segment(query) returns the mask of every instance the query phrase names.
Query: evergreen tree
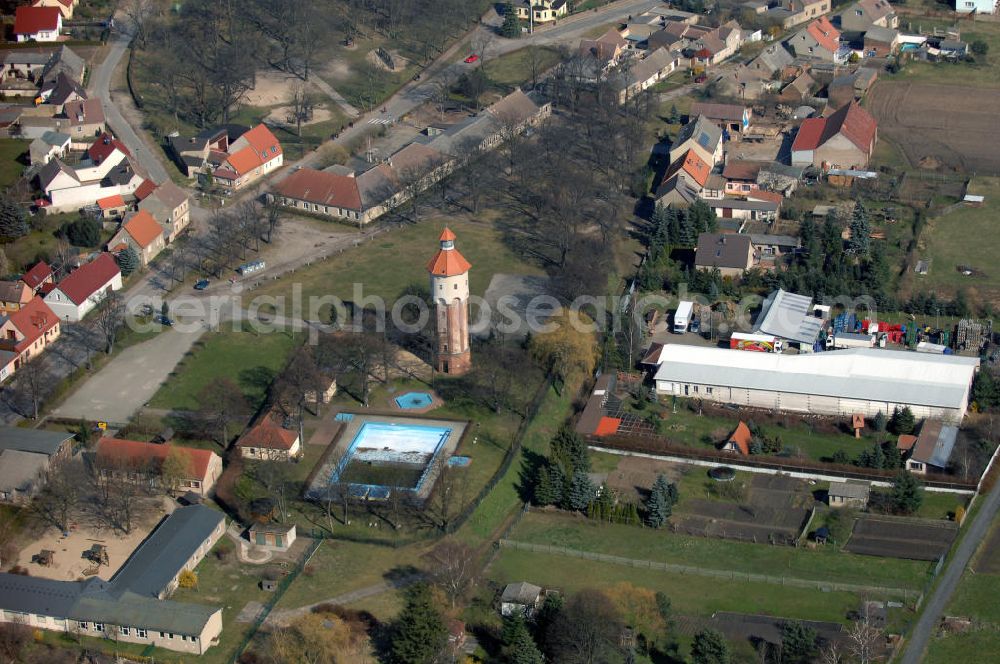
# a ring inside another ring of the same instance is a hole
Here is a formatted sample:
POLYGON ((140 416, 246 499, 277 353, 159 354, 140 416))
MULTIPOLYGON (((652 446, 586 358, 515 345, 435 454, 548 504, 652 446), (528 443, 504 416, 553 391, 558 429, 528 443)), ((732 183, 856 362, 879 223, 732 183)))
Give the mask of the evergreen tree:
POLYGON ((882 469, 886 467, 885 463, 886 459, 881 445, 875 443, 872 448, 871 458, 873 459, 870 467, 877 469, 882 469))
POLYGON ((436 660, 447 645, 448 633, 443 617, 438 608, 438 603, 433 596, 430 587, 425 583, 421 582, 412 585, 404 591, 405 604, 393 625, 390 646, 391 660, 397 664, 430 664, 436 660))
POLYGON ((500 31, 502 36, 509 39, 518 38, 521 34, 520 24, 514 8, 513 2, 508 1, 504 7, 504 21, 500 31))
POLYGON ((871 226, 866 209, 860 200, 857 200, 850 222, 851 237, 849 241, 848 248, 849 253, 860 257, 864 257, 868 255, 870 247, 870 242, 871 226))
POLYGON ((873 419, 873 427, 877 432, 882 433, 886 431, 887 426, 888 422, 886 416, 882 411, 878 411, 873 419))
POLYGON ((78 247, 89 248, 97 246, 100 242, 100 226, 96 220, 91 218, 82 218, 73 222, 66 227, 66 236, 71 245, 78 247))
POLYGON ((503 661, 513 664, 543 664, 543 657, 529 631, 522 615, 516 613, 515 615, 505 618, 501 636, 503 661))
POLYGON ((581 436, 569 428, 562 428, 550 442, 550 458, 561 463, 567 476, 572 476, 576 471, 590 472, 589 452, 585 442, 581 436))
POLYGON ((81 420, 79 423, 76 434, 77 440, 85 447, 89 446, 92 436, 91 428, 86 420, 81 420))
POLYGON ((680 115, 676 106, 672 104, 668 117, 667 122, 672 125, 680 123, 680 115))
POLYGON ((589 478, 586 472, 582 470, 577 470, 572 477, 568 490, 564 498, 565 508, 578 511, 586 510, 587 506, 595 499, 596 488, 589 478))
POLYGON ((980 409, 996 405, 1000 399, 1000 389, 994 376, 990 370, 983 368, 976 375, 974 379, 972 391, 972 397, 980 409))
POLYGON ((116 260, 123 277, 127 277, 134 272, 140 267, 140 260, 138 255, 132 247, 128 246, 117 255, 116 260))
POLYGON ((907 470, 900 470, 894 479, 892 491, 892 504, 896 511, 905 514, 911 514, 917 511, 922 504, 924 495, 923 487, 919 480, 907 470))
POLYGON ((817 633, 813 628, 799 621, 787 621, 782 626, 782 643, 781 660, 783 664, 811 664, 815 659, 817 652, 817 633))
POLYGON ((902 408, 896 408, 890 421, 890 427, 893 433, 898 435, 903 434, 912 434, 915 428, 915 418, 913 412, 907 405, 902 408))
POLYGON ((888 441, 882 444, 882 448, 884 455, 884 463, 883 468, 893 470, 899 469, 903 464, 902 454, 894 441, 888 441))
POLYGON ((615 504, 611 489, 606 483, 603 483, 597 492, 597 497, 592 501, 591 506, 595 508, 594 518, 604 521, 612 521, 615 504))
POLYGON ((729 664, 730 656, 728 644, 723 634, 713 629, 705 629, 695 634, 691 648, 692 663, 697 664, 729 664))
POLYGON ((27 221, 27 217, 24 208, 5 194, 0 199, 0 242, 11 242, 27 234, 30 230, 27 221))
POLYGON ((665 495, 659 491, 651 491, 649 496, 645 503, 646 517, 646 524, 653 528, 661 528, 666 522, 671 512, 670 508, 667 504, 665 495))
POLYGON ((658 612, 661 618, 665 623, 669 624, 672 619, 672 603, 669 597, 663 591, 657 591, 655 594, 655 601, 658 612))
POLYGON ((850 459, 846 451, 841 449, 836 450, 831 458, 832 463, 845 465, 850 463, 850 459))
POLYGON ((557 505, 562 501, 565 483, 565 477, 560 466, 545 460, 538 470, 538 477, 534 491, 534 503, 539 506, 557 505))

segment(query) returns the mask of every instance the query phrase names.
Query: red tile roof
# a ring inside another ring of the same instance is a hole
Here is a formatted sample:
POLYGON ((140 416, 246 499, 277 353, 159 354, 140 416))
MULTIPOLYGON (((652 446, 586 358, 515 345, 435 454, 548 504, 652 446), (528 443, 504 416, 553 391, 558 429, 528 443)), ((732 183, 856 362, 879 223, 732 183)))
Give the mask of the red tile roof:
POLYGON ((172 449, 178 450, 190 460, 189 468, 192 473, 191 479, 205 480, 212 458, 216 456, 212 451, 200 449, 112 438, 103 438, 97 443, 96 453, 98 461, 103 464, 118 465, 135 468, 156 465, 157 471, 172 449))
POLYGON ((283 428, 270 417, 263 417, 259 423, 252 428, 237 442, 236 446, 290 451, 299 437, 297 432, 283 428))
POLYGON ((109 133, 105 132, 91 146, 87 152, 89 158, 95 163, 101 163, 117 149, 125 155, 131 156, 131 154, 126 146, 109 133))
POLYGON ((110 281, 120 271, 112 255, 103 252, 97 259, 76 269, 58 284, 58 289, 64 293, 69 299, 77 305, 81 304, 94 295, 110 281))
POLYGON ((710 174, 711 168, 708 163, 697 154, 693 149, 689 149, 669 167, 662 182, 665 182, 683 170, 687 174, 698 183, 699 186, 704 187, 710 174))
POLYGON ((471 265, 453 245, 445 249, 445 243, 453 243, 457 236, 446 227, 440 237, 442 246, 426 267, 432 276, 455 276, 469 271, 471 265))
POLYGON ((917 436, 909 434, 900 434, 897 441, 897 447, 900 451, 907 452, 913 447, 917 440, 917 436))
POLYGON ((877 124, 874 118, 854 100, 839 109, 827 118, 811 118, 804 121, 800 127, 792 146, 792 150, 813 150, 825 143, 837 134, 841 134, 867 154, 872 148, 877 133, 877 124))
POLYGON ((840 32, 832 24, 826 16, 821 17, 813 21, 807 26, 806 30, 816 41, 820 47, 832 53, 836 53, 839 47, 840 32))
POLYGON ((457 237, 450 229, 449 227, 445 227, 439 237, 439 241, 456 241, 457 237))
POLYGON ((758 175, 765 162, 742 160, 734 160, 727 161, 722 172, 723 177, 729 180, 745 180, 756 181, 758 175))
POLYGON ((797 151, 814 150, 820 145, 826 124, 825 118, 810 118, 803 121, 800 126, 792 145, 792 152, 797 151))
POLYGON ((41 297, 35 297, 19 309, 8 316, 9 322, 25 337, 14 345, 14 352, 19 354, 29 347, 40 337, 59 323, 59 318, 48 306, 41 297))
POLYGON ((288 177, 277 186, 277 192, 283 196, 311 203, 354 210, 360 210, 362 206, 360 192, 355 178, 307 168, 302 168, 288 177))
POLYGON ((125 202, 123 198, 119 193, 115 195, 100 199, 97 202, 98 206, 103 210, 107 210, 119 208, 125 206, 125 202))
POLYGON ((729 439, 729 442, 735 444, 739 450, 744 455, 750 455, 750 444, 752 440, 752 435, 747 425, 741 420, 737 427, 729 439))
POLYGON ((780 194, 776 192, 761 190, 758 189, 747 193, 746 197, 750 200, 766 201, 781 204, 784 197, 780 194))
POLYGON ((154 181, 146 178, 135 191, 134 195, 138 201, 142 201, 150 195, 157 187, 154 181))
POLYGON ((33 289, 37 289, 45 282, 53 277, 53 273, 51 267, 44 261, 39 261, 26 272, 20 279, 33 289))
POLYGON ((163 229, 153 216, 147 210, 141 210, 129 218, 123 225, 126 231, 141 248, 145 249, 163 234, 163 229))
POLYGON ((270 130, 264 124, 259 124, 241 136, 238 141, 245 140, 249 146, 240 149, 228 157, 226 161, 234 172, 239 176, 245 175, 254 169, 281 155, 282 151, 280 143, 270 130))
POLYGON ((61 11, 55 7, 40 7, 20 6, 16 8, 14 30, 14 35, 32 35, 42 31, 53 31, 58 28, 61 18, 61 11))

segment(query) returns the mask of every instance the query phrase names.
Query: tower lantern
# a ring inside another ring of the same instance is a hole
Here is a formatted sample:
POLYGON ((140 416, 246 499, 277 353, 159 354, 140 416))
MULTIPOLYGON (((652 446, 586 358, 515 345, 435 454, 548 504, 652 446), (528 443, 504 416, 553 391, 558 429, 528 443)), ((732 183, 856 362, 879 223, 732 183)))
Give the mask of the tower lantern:
POLYGON ((437 347, 437 371, 448 374, 462 375, 471 369, 471 354, 469 344, 469 290, 468 275, 471 265, 455 247, 456 235, 446 227, 440 237, 440 248, 428 265, 431 292, 436 311, 437 347))

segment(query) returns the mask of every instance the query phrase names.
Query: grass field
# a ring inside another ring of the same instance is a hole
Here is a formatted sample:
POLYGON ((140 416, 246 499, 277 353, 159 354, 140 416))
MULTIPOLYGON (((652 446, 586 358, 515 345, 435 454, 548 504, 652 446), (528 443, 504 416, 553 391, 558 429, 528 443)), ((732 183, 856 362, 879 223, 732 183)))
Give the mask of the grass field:
POLYGON ((925 276, 915 276, 915 284, 944 293, 952 294, 959 288, 969 289, 972 295, 995 304, 1000 302, 1000 271, 997 267, 996 256, 1000 245, 995 239, 995 221, 1000 212, 1000 178, 976 177, 970 186, 969 193, 985 195, 985 203, 981 208, 963 207, 947 215, 929 220, 922 234, 918 254, 931 260, 929 273, 925 276), (957 265, 970 266, 974 271, 974 275, 966 276, 957 269, 957 265))
POLYGON ((531 74, 531 58, 536 56, 536 75, 540 75, 561 61, 560 53, 555 49, 548 47, 535 47, 534 51, 530 47, 510 52, 488 62, 485 70, 494 86, 498 88, 500 92, 504 94, 525 83, 530 82, 531 74))
MULTIPOLYGON (((876 441, 869 431, 864 432, 860 441, 849 434, 815 430, 805 423, 789 420, 789 426, 758 423, 762 436, 769 438, 780 438, 781 445, 795 453, 817 461, 828 460, 837 450, 843 450, 852 458, 876 441)), ((685 407, 683 400, 679 400, 675 414, 668 402, 661 409, 667 413, 665 435, 673 442, 694 447, 715 447, 729 436, 739 423, 738 417, 728 417, 706 414, 699 415, 685 407)))
POLYGON ((289 587, 276 606, 276 610, 295 608, 324 601, 340 595, 379 583, 395 575, 410 573, 420 561, 420 557, 427 551, 423 545, 397 548, 338 540, 329 540, 324 542, 314 555, 306 569, 289 587))
POLYGON ((900 20, 900 31, 921 28, 926 30, 932 27, 942 28, 957 25, 961 32, 961 39, 969 44, 981 39, 989 46, 989 53, 985 56, 975 56, 976 63, 960 62, 956 63, 944 62, 933 63, 914 61, 906 63, 901 72, 890 77, 895 80, 956 85, 997 87, 1000 83, 1000 25, 989 22, 976 22, 965 20, 949 23, 943 21, 916 17, 902 16, 900 20))
POLYGON ((511 539, 530 543, 551 545, 617 556, 745 573, 760 574, 905 589, 920 589, 930 568, 927 563, 847 554, 828 548, 809 549, 738 542, 727 540, 687 536, 635 526, 604 524, 562 514, 545 514, 533 512, 525 516, 511 535, 511 539))
POLYGON ((4 138, 0 140, 0 187, 6 188, 10 186, 20 178, 26 164, 26 155, 30 141, 4 138))
POLYGON ((198 394, 216 378, 228 378, 238 383, 253 408, 258 408, 264 397, 268 386, 299 340, 286 333, 256 334, 249 332, 236 332, 229 330, 208 333, 196 343, 189 355, 177 366, 167 381, 154 396, 150 403, 151 407, 175 410, 195 410, 199 407, 198 394))
POLYGON ((514 254, 503 241, 498 231, 488 224, 471 222, 456 218, 433 218, 377 237, 365 247, 348 251, 303 269, 254 291, 254 295, 283 296, 290 302, 293 284, 301 284, 304 301, 313 296, 333 295, 347 301, 355 301, 358 295, 354 290, 357 284, 362 295, 383 297, 391 302, 411 287, 426 290, 428 281, 427 264, 438 248, 438 238, 446 224, 457 234, 456 246, 472 265, 469 277, 472 294, 483 296, 494 273, 540 274, 542 270, 514 254))
POLYGON ((737 611, 805 619, 845 622, 847 612, 857 608, 860 598, 852 593, 824 592, 773 585, 684 576, 619 565, 524 551, 503 549, 490 569, 490 577, 502 584, 524 580, 567 593, 587 588, 606 588, 622 581, 666 593, 671 599, 674 610, 680 614, 707 616, 717 611, 737 611))

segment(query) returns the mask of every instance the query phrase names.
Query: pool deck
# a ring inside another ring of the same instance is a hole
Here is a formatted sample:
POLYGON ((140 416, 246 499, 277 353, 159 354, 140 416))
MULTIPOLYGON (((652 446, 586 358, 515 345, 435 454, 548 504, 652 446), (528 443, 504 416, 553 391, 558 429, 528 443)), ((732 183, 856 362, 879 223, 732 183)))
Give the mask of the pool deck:
POLYGON ((328 457, 322 468, 318 471, 308 491, 312 493, 324 483, 329 481, 330 476, 348 450, 358 432, 365 423, 371 422, 418 426, 447 428, 451 430, 446 442, 437 452, 434 459, 436 466, 426 478, 415 496, 418 500, 425 500, 433 489, 440 466, 453 454, 470 424, 466 421, 410 417, 394 415, 360 414, 355 413, 350 422, 345 422, 340 434, 335 441, 335 449, 328 457))

